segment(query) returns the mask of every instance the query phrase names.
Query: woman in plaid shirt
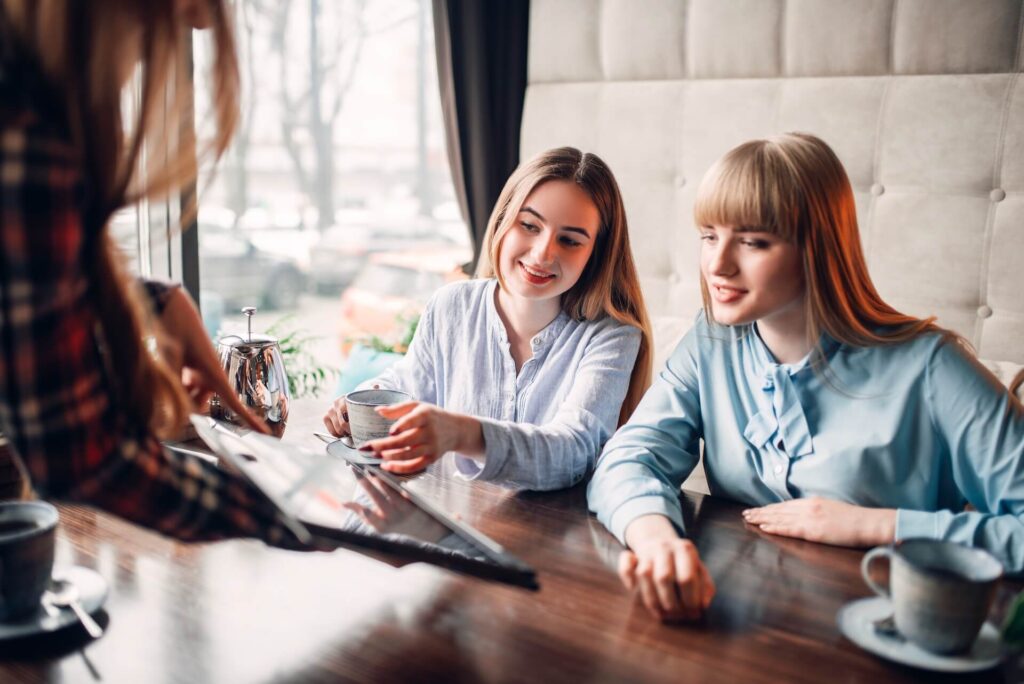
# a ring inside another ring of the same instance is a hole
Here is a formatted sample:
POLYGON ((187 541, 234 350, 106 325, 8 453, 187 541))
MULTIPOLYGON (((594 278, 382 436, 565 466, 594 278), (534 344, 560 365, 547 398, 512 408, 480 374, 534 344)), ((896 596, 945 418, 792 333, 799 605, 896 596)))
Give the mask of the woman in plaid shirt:
MULTIPOLYGON (((168 535, 194 540, 246 535, 289 547, 298 543, 280 523, 274 509, 246 482, 199 460, 166 452, 157 441, 184 426, 192 398, 229 388, 192 302, 179 288, 148 286, 161 320, 154 321, 146 296, 120 266, 107 226, 115 210, 178 189, 196 176, 195 142, 185 137, 161 167, 137 174, 143 141, 161 134, 155 125, 169 85, 180 94, 188 50, 188 31, 212 26, 217 47, 213 77, 217 134, 210 151, 218 157, 226 148, 237 121, 238 70, 223 0, 0 0, 0 431, 9 437, 23 472, 42 496, 85 501, 168 535), (120 114, 123 87, 136 67, 141 78, 142 104, 128 136, 120 114)), ((187 101, 171 104, 162 130, 176 132, 187 101)))

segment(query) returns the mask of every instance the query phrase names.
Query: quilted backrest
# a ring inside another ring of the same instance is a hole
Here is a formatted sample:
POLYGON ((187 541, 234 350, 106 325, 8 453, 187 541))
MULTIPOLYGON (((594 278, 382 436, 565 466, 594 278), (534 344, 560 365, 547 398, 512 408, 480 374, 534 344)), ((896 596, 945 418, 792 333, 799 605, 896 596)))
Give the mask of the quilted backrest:
POLYGON ((734 145, 749 139, 797 129, 819 135, 835 149, 848 171, 855 192, 862 238, 872 277, 885 299, 908 314, 938 316, 940 323, 966 336, 984 358, 1024 364, 1024 53, 1024 0, 531 0, 529 74, 521 138, 522 157, 566 143, 601 155, 615 172, 624 193, 634 249, 655 326, 656 362, 659 366, 691 323, 700 304, 697 239, 692 220, 692 203, 698 183, 711 163, 734 145))

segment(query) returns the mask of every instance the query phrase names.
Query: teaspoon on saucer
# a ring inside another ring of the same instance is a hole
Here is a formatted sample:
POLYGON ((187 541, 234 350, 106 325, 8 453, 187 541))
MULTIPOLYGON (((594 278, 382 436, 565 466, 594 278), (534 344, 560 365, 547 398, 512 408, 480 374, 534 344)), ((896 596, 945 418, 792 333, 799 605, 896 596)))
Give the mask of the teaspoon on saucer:
POLYGON ((74 612, 89 634, 96 639, 100 638, 103 634, 103 630, 95 621, 82 607, 79 601, 79 594, 78 589, 72 582, 61 579, 51 579, 48 589, 44 592, 43 599, 44 604, 60 608, 70 607, 74 612))

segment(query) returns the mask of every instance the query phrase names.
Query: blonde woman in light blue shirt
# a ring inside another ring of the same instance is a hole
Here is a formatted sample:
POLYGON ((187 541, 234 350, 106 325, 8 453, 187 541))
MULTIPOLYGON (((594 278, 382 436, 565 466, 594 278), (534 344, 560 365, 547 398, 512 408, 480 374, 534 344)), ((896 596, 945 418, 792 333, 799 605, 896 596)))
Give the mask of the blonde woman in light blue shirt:
MULTIPOLYGON (((406 357, 368 384, 406 391, 417 400, 378 411, 396 420, 391 436, 365 445, 386 460, 383 468, 396 473, 416 472, 444 458, 445 471, 467 478, 489 480, 514 488, 540 490, 563 488, 579 483, 592 467, 604 443, 632 411, 650 382, 651 360, 650 328, 631 251, 621 194, 609 168, 596 156, 569 147, 544 152, 519 167, 507 182, 489 219, 476 279, 443 287, 428 303, 406 357)), ((323 422, 338 437, 349 433, 344 398, 328 409, 323 422)))
POLYGON ((914 537, 949 540, 988 549, 1013 573, 1024 572, 1024 408, 977 360, 958 337, 933 323, 897 312, 880 298, 870 279, 860 245, 852 189, 839 159, 823 141, 807 134, 789 134, 739 145, 711 168, 698 190, 694 211, 701 242, 701 273, 705 307, 629 420, 607 444, 588 489, 589 508, 629 549, 620 557, 620 576, 657 618, 694 619, 709 605, 716 587, 696 548, 684 535, 679 487, 698 462, 701 441, 710 492, 749 504, 743 519, 763 532, 842 546, 873 546, 914 537))

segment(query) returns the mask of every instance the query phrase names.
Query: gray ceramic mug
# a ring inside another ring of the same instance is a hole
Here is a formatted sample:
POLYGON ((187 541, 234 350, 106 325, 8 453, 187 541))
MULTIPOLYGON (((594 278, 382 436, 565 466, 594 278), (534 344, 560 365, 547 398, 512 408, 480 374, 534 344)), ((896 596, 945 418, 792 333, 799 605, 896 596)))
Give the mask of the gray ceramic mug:
POLYGON ((893 605, 895 625, 902 635, 925 650, 940 654, 951 654, 965 651, 971 646, 987 616, 997 584, 1003 573, 1002 563, 986 551, 953 543, 926 539, 910 539, 894 545, 872 549, 862 558, 861 571, 865 582, 879 595, 890 599, 893 605), (888 589, 877 584, 870 576, 871 563, 884 556, 890 559, 890 580, 888 589))
POLYGON ((412 400, 412 396, 402 391, 385 389, 368 389, 354 391, 345 396, 349 425, 354 446, 358 447, 367 442, 389 436, 389 430, 394 421, 379 415, 376 411, 377 407, 397 404, 412 400))
POLYGON ((31 614, 39 609, 42 595, 49 583, 53 567, 55 548, 55 532, 59 518, 57 509, 48 503, 37 501, 20 501, 0 503, 0 621, 16 620, 31 614))

